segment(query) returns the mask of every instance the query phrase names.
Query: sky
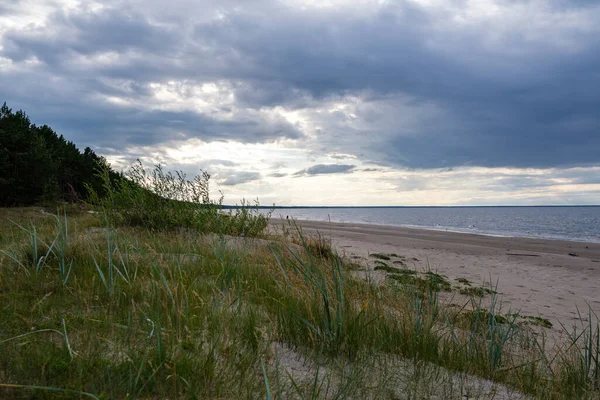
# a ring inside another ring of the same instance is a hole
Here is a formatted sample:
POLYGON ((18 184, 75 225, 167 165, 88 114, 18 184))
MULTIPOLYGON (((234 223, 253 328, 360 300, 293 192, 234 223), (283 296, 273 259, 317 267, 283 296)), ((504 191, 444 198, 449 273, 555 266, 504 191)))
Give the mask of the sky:
POLYGON ((593 0, 372 0, 172 0, 0 0, 0 99, 14 110, 23 109, 34 123, 48 125, 82 148, 90 146, 117 170, 125 170, 139 158, 148 167, 158 163, 193 176, 204 170, 210 172, 213 193, 223 192, 227 204, 258 198, 262 205, 532 205, 600 204, 600 2, 593 0))

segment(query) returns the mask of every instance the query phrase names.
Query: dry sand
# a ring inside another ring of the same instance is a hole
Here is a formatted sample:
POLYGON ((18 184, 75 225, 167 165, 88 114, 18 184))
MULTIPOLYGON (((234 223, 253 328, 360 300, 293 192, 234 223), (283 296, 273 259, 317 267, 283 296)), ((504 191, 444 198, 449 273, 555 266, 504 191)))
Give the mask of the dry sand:
MULTIPOLYGON (((579 320, 577 308, 587 317, 589 306, 600 317, 600 243, 589 243, 505 237, 497 237, 460 233, 377 225, 307 221, 298 221, 304 233, 309 234, 317 230, 331 240, 340 253, 373 266, 369 253, 394 253, 405 256, 409 267, 419 270, 430 269, 448 277, 452 282, 457 278, 465 278, 474 283, 496 285, 503 312, 518 312, 522 315, 540 316, 552 322, 554 333, 562 331, 559 322, 569 328, 579 320)), ((272 222, 276 225, 288 226, 287 220, 272 222)))

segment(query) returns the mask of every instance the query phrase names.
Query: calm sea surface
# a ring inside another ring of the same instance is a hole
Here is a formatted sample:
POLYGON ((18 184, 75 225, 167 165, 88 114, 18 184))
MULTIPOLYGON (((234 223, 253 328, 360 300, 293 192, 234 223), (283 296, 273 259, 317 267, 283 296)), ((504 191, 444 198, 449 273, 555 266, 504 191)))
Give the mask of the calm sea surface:
POLYGON ((557 239, 592 242, 600 242, 600 206, 589 207, 382 207, 284 208, 274 209, 273 218, 289 216, 299 220, 309 220, 374 224, 413 227, 490 235, 557 239))

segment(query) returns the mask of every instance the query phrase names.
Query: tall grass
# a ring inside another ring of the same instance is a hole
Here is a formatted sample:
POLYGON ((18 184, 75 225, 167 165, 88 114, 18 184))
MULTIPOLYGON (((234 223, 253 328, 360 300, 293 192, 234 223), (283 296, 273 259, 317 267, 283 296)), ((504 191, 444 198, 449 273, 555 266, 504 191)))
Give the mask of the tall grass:
POLYGON ((5 246, 0 271, 0 398, 21 398, 35 390, 34 397, 84 396, 108 399, 189 398, 494 398, 496 392, 518 391, 540 399, 599 398, 598 377, 599 332, 598 317, 591 311, 580 319, 587 324, 575 330, 563 327, 568 339, 549 349, 539 332, 519 323, 514 313, 502 312, 494 296, 486 303, 478 296, 456 308, 440 299, 437 283, 430 279, 417 288, 392 279, 380 284, 355 277, 348 264, 320 239, 300 236, 298 243, 254 241, 243 247, 227 237, 202 236, 192 232, 150 229, 125 224, 107 227, 101 214, 90 227, 89 216, 63 216, 32 224, 18 220, 3 234, 5 246), (320 243, 316 252, 310 243, 320 243))
POLYGON ((34 224, 30 222, 30 228, 27 228, 22 224, 12 221, 13 224, 27 234, 28 242, 24 251, 26 255, 22 261, 15 254, 3 249, 0 251, 8 256, 22 268, 26 274, 30 275, 29 266, 37 273, 45 266, 52 263, 53 260, 57 265, 58 272, 63 285, 67 284, 73 264, 70 255, 69 233, 68 228, 69 224, 65 210, 62 215, 53 215, 56 231, 52 241, 46 241, 39 236, 38 230, 34 224))
POLYGON ((130 283, 131 280, 135 279, 136 274, 136 270, 130 272, 129 263, 129 254, 125 243, 112 228, 105 228, 106 250, 106 257, 101 259, 92 254, 92 258, 100 279, 109 296, 113 295, 118 284, 118 280, 121 279, 126 283, 130 283), (123 251, 120 249, 124 247, 123 251), (121 242, 121 248, 119 242, 121 242))
POLYGON ((587 317, 578 312, 579 317, 578 324, 571 329, 561 325, 567 339, 565 348, 561 348, 555 357, 556 361, 553 360, 556 365, 555 374, 559 375, 567 384, 573 397, 583 397, 586 393, 586 389, 590 387, 600 394, 600 321, 590 306, 587 317))
POLYGON ((223 195, 216 202, 210 198, 210 175, 204 171, 190 180, 182 171, 166 172, 161 165, 157 165, 151 170, 147 170, 139 160, 124 175, 122 179, 112 180, 108 170, 98 171, 105 193, 103 198, 90 186, 87 187, 91 201, 100 207, 109 223, 113 225, 138 226, 151 229, 168 230, 187 228, 203 233, 210 232, 249 236, 261 236, 267 227, 271 212, 260 213, 258 199, 253 207, 243 199, 240 206, 225 212, 223 210, 223 195))

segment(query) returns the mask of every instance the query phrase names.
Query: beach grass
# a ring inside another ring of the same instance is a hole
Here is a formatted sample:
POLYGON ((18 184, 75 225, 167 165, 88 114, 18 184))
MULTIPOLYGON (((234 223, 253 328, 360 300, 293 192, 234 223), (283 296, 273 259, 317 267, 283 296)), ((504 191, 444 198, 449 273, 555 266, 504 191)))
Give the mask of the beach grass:
POLYGON ((387 254, 379 253, 373 253, 369 255, 370 257, 375 258, 380 260, 384 260, 388 261, 391 260, 391 256, 387 254))
POLYGON ((498 398, 519 392, 538 399, 600 399, 598 317, 590 311, 580 316, 585 325, 575 329, 562 326, 564 340, 550 346, 545 341, 544 327, 521 324, 518 314, 500 309, 496 293, 488 293, 485 301, 475 293, 457 308, 444 301, 439 292, 453 290, 447 278, 433 271, 418 272, 382 265, 378 268, 392 278, 378 282, 358 274, 356 263, 342 259, 324 236, 305 236, 298 228, 293 239, 268 234, 264 228, 252 231, 254 237, 231 236, 245 229, 201 229, 189 224, 159 229, 150 222, 139 223, 109 216, 105 206, 97 205, 92 214, 77 207, 43 212, 38 208, 0 209, 0 398, 186 399, 191 398, 312 398, 498 398))

